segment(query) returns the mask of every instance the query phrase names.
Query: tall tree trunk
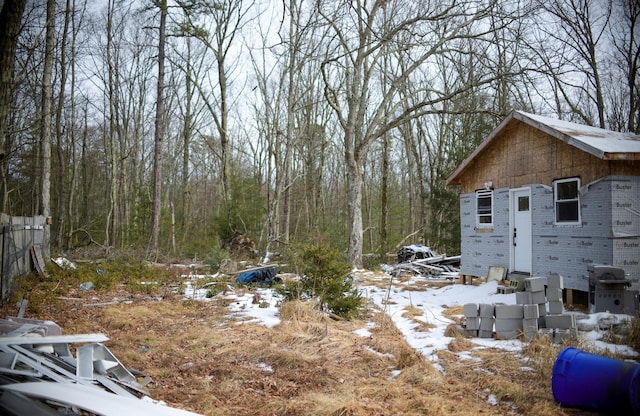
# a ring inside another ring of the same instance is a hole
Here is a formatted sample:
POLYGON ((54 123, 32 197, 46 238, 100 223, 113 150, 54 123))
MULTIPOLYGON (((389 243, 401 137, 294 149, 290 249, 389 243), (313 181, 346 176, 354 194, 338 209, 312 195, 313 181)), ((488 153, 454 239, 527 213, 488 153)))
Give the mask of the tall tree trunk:
MULTIPOLYGON (((47 218, 50 216, 50 205, 51 199, 50 195, 51 177, 51 138, 52 134, 51 130, 52 118, 52 77, 54 45, 55 0, 47 0, 46 13, 46 29, 45 52, 42 87, 42 119, 41 134, 42 164, 40 214, 47 218)), ((50 255, 49 247, 50 237, 50 226, 44 226, 43 256, 47 259, 50 255)))
POLYGON ((67 180, 66 176, 68 163, 68 153, 66 156, 63 141, 63 111, 65 103, 66 93, 66 83, 68 75, 67 68, 67 47, 68 35, 71 11, 71 0, 66 0, 64 19, 64 25, 60 50, 60 89, 56 111, 56 151, 58 175, 58 181, 57 185, 58 191, 56 221, 57 219, 56 231, 52 238, 52 245, 58 248, 62 247, 62 238, 66 224, 66 208, 67 180))
POLYGON ((11 137, 13 134, 8 127, 13 99, 14 83, 14 69, 16 46, 21 27, 21 21, 27 0, 13 0, 11 1, 5 1, 0 12, 0 39, 0 145, 1 147, 0 152, 3 160, 0 166, 0 173, 2 181, 2 212, 7 212, 8 208, 9 190, 7 184, 7 173, 8 165, 5 158, 6 152, 10 151, 11 137))
POLYGON ((116 143, 115 137, 118 126, 118 104, 116 74, 116 70, 112 56, 113 41, 112 43, 113 19, 115 11, 115 0, 108 1, 107 30, 107 37, 106 56, 108 76, 108 91, 109 111, 108 115, 109 121, 108 137, 111 172, 109 198, 109 208, 107 214, 105 228, 104 245, 108 251, 111 244, 112 235, 112 231, 115 227, 111 224, 116 221, 117 201, 117 166, 116 143))
POLYGON ((380 261, 384 262, 386 259, 388 240, 387 228, 388 212, 388 188, 389 166, 389 138, 387 134, 383 138, 383 154, 381 180, 382 180, 381 187, 381 196, 380 231, 380 261))
POLYGON ((151 234, 149 246, 149 255, 156 258, 158 254, 158 243, 160 230, 161 208, 162 174, 162 153, 163 147, 164 125, 163 119, 164 113, 164 96, 165 56, 166 23, 167 13, 167 4, 166 0, 161 0, 156 4, 160 9, 160 18, 158 52, 158 73, 155 123, 154 152, 153 204, 152 211, 151 234))
POLYGON ((363 180, 361 166, 353 153, 347 152, 346 157, 347 190, 349 229, 349 243, 347 255, 348 259, 355 268, 362 268, 363 231, 362 210, 361 206, 362 204, 363 180))

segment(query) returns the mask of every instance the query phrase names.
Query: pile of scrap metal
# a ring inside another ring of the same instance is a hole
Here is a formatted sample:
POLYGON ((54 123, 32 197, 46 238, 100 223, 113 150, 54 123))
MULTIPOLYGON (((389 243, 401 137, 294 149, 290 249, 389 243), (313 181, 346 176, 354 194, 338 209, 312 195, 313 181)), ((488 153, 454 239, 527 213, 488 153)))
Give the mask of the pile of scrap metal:
POLYGON ((59 326, 52 321, 36 320, 14 317, 0 319, 0 414, 13 416, 24 415, 39 416, 80 415, 84 416, 99 415, 111 416, 138 415, 195 416, 195 413, 169 407, 150 399, 141 382, 126 368, 117 359, 102 343, 109 339, 102 334, 63 335, 59 326), (72 356, 69 345, 75 345, 76 359, 72 356))
POLYGON ((393 274, 397 276, 401 274, 408 273, 435 278, 456 279, 459 275, 459 269, 461 256, 447 256, 443 254, 438 254, 430 248, 419 244, 415 244, 401 247, 397 254, 398 263, 393 268, 393 274))

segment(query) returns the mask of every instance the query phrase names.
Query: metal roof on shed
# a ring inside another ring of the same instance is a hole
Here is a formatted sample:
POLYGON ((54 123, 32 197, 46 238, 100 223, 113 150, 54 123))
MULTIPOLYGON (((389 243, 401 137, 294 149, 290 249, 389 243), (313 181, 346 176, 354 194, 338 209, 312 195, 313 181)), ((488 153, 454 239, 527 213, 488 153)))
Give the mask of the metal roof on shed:
POLYGON ((514 110, 503 120, 500 124, 447 179, 447 184, 451 184, 474 158, 484 150, 493 140, 513 119, 521 121, 566 143, 603 160, 640 160, 640 135, 629 133, 617 132, 556 119, 514 110))

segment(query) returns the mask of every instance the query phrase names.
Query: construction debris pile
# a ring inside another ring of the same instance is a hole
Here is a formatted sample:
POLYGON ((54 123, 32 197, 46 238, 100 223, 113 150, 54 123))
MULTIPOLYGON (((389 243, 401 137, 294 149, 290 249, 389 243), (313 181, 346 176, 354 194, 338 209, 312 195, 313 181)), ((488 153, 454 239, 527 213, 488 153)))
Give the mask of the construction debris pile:
POLYGON ((397 264, 393 267, 392 274, 395 276, 406 273, 434 278, 456 279, 459 275, 460 260, 462 256, 447 256, 443 254, 438 254, 430 248, 419 244, 401 247, 397 254, 397 264))
POLYGON ((53 321, 27 319, 20 317, 8 317, 0 320, 0 414, 13 416, 24 415, 108 415, 119 416, 131 414, 140 415, 193 416, 197 414, 166 406, 151 399, 143 387, 152 380, 141 374, 137 377, 120 362, 102 343, 109 339, 102 334, 63 335, 59 326, 53 321), (72 356, 70 344, 75 345, 76 357, 72 356))

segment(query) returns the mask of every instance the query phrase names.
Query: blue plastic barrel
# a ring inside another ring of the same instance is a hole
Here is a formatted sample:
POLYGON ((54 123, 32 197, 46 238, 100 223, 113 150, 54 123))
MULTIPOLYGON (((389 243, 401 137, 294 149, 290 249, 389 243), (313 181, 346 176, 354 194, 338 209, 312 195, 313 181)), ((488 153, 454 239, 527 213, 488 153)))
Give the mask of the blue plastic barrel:
POLYGON ((567 347, 560 352, 553 367, 552 382, 552 389, 555 400, 563 406, 585 409, 605 413, 613 413, 617 415, 640 415, 640 364, 590 354, 572 347, 567 347))

